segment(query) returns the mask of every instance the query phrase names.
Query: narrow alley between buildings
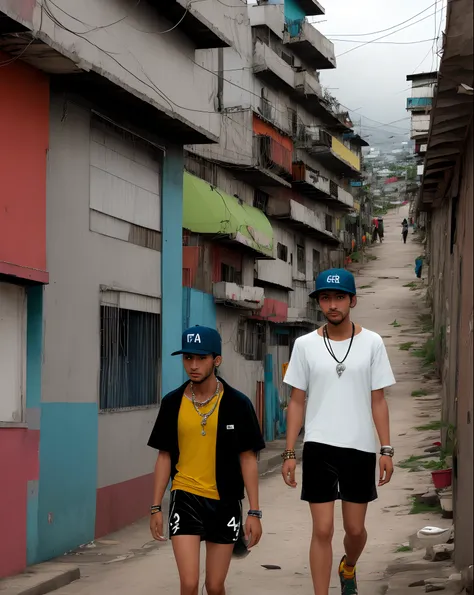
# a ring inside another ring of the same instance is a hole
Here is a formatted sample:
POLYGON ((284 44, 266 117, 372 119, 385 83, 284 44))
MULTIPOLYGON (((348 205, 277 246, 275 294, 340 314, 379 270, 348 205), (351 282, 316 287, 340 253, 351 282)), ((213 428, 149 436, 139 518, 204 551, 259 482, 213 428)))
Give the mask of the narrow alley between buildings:
MULTIPOLYGON (((414 262, 420 251, 420 246, 411 234, 406 246, 402 243, 400 222, 407 213, 405 207, 397 212, 393 211, 385 217, 386 233, 383 244, 377 244, 369 254, 369 261, 356 272, 359 297, 354 319, 384 337, 397 381, 388 393, 393 439, 397 462, 408 459, 437 439, 436 433, 422 432, 414 428, 433 420, 439 420, 440 405, 436 392, 439 388, 435 380, 424 377, 419 360, 404 348, 408 342, 416 345, 423 341, 418 320, 424 309, 423 290, 414 285, 414 262), (413 398, 417 391, 425 397, 413 398)), ((303 595, 311 595, 312 589, 308 561, 308 550, 311 531, 311 522, 307 505, 299 500, 299 489, 292 491, 283 484, 278 468, 263 477, 261 483, 261 503, 264 514, 264 536, 260 545, 244 559, 233 561, 228 580, 228 595, 286 595, 293 591, 303 595)), ((174 595, 177 591, 177 573, 170 544, 152 543, 148 530, 148 519, 144 520, 62 558, 61 563, 79 565, 82 579, 56 591, 57 595, 97 595, 120 594, 148 595, 154 593, 174 595)), ((385 574, 387 566, 421 559, 419 553, 404 553, 409 536, 426 525, 449 527, 452 523, 433 513, 410 514, 413 495, 425 493, 431 480, 428 472, 411 473, 397 466, 391 484, 379 490, 379 500, 369 507, 368 522, 369 542, 359 566, 359 582, 361 595, 375 595, 385 592, 387 580, 385 574)), ((338 508, 334 544, 334 564, 339 561, 342 551, 342 524, 338 508)), ((335 572, 330 592, 338 593, 338 579, 335 572)))

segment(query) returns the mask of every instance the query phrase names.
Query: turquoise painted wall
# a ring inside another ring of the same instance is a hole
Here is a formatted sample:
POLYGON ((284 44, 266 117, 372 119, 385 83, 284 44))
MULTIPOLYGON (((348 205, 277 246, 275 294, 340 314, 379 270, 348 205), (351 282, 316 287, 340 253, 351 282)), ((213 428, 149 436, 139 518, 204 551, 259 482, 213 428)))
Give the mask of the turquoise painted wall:
POLYGON ((304 19, 306 15, 304 11, 297 0, 284 0, 284 11, 285 21, 292 21, 304 19))
POLYGON ((182 382, 182 364, 180 357, 172 357, 171 353, 181 347, 182 312, 183 293, 182 284, 182 231, 183 209, 183 182, 184 160, 182 147, 172 147, 167 149, 163 167, 162 220, 162 243, 163 247, 162 258, 162 395, 166 394, 177 387, 182 382))
POLYGON ((96 503, 97 471, 98 408, 96 403, 43 403, 41 414, 40 467, 38 534, 38 560, 44 560, 59 556, 66 552, 94 539, 96 503))
MULTIPOLYGON (((42 361, 43 339, 43 286, 32 286, 27 289, 27 352, 26 375, 26 417, 29 430, 40 431, 42 361)), ((39 507, 38 480, 28 481, 27 490, 27 526, 27 565, 33 564, 37 559, 39 538, 38 533, 38 519, 39 507)))

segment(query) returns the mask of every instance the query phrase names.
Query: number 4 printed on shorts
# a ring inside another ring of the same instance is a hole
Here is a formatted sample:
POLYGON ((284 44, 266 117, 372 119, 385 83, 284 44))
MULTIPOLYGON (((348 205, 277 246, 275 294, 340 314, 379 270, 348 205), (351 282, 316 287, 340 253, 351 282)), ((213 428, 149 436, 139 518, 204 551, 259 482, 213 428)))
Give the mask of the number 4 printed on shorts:
POLYGON ((228 522, 227 526, 233 529, 235 533, 234 541, 237 541, 239 536, 240 529, 241 523, 236 521, 235 517, 231 517, 233 518, 228 522))

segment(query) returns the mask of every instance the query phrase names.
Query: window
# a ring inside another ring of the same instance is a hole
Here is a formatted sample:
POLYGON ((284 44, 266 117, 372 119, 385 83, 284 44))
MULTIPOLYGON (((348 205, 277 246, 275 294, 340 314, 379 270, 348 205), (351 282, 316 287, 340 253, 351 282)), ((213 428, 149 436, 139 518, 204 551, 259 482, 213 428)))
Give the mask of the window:
POLYGON ((5 283, 0 283, 0 371, 1 383, 0 406, 0 422, 13 423, 20 423, 24 421, 23 414, 25 387, 26 339, 26 296, 24 288, 13 284, 5 283))
POLYGON ((269 196, 268 194, 258 189, 255 189, 254 194, 253 206, 258 209, 265 213, 267 213, 268 206, 269 196))
POLYGON ((238 341, 239 351, 247 360, 256 361, 261 361, 264 357, 265 333, 265 325, 262 323, 254 320, 244 319, 239 323, 238 336, 238 341))
POLYGON ((333 233, 333 217, 330 215, 326 214, 325 219, 325 227, 326 231, 333 233))
POLYGON ((287 108, 288 112, 289 124, 291 132, 293 137, 297 137, 298 131, 298 119, 296 110, 292 108, 289 107, 287 108))
POLYGON ((317 277, 320 272, 320 252, 314 249, 313 250, 313 280, 317 277))
MULTIPOLYGON (((157 404, 159 399, 160 345, 160 315, 155 312, 147 312, 107 305, 101 305, 100 311, 101 329, 100 405, 102 411, 150 406, 157 404)), ((152 303, 159 300, 131 294, 124 294, 132 297, 128 301, 139 299, 152 303)), ((122 293, 110 292, 120 304, 122 293)))
POLYGON ((241 271, 238 271, 234 266, 222 263, 221 264, 221 282, 235 283, 241 285, 242 280, 241 277, 241 271))
POLYGON ((305 274, 306 272, 306 265, 305 248, 303 245, 297 244, 296 249, 297 247, 297 272, 305 274))
POLYGON ((286 245, 279 243, 277 245, 277 258, 285 262, 289 261, 288 260, 288 249, 286 245))

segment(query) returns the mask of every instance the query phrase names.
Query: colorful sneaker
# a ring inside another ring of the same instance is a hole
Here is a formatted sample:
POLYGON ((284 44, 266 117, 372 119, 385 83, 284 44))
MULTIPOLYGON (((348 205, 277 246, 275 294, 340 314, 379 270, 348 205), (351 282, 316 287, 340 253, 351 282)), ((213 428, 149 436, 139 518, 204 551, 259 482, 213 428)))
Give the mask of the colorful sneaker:
POLYGON ((339 567, 339 574, 341 585, 341 595, 358 595, 358 591, 356 575, 356 568, 354 567, 353 573, 349 574, 345 571, 345 562, 346 556, 344 556, 341 561, 339 567))

